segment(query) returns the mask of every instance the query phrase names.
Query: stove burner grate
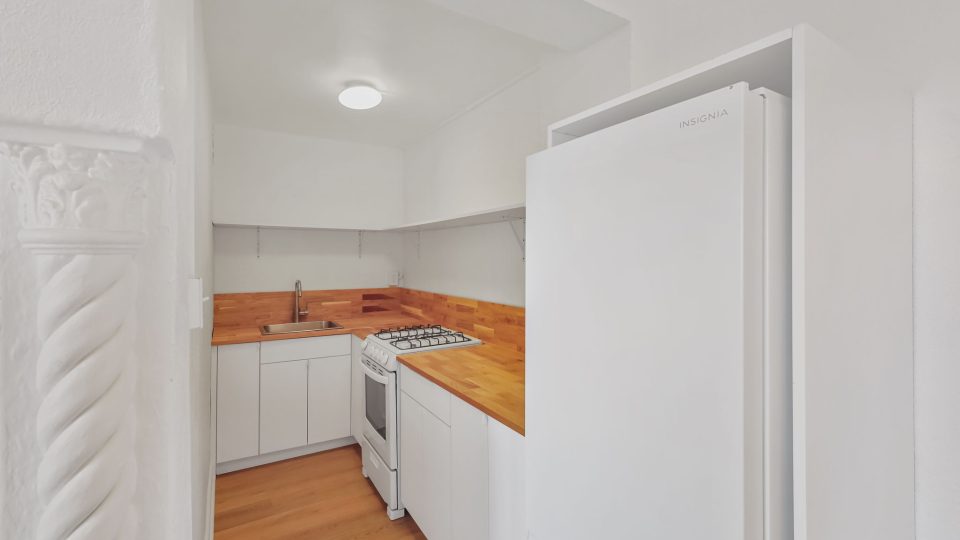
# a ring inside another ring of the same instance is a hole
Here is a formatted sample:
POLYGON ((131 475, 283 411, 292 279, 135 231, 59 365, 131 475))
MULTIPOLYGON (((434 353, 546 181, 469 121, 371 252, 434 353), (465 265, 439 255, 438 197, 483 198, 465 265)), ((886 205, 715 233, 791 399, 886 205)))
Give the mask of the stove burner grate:
POLYGON ((406 338, 413 338, 447 334, 452 332, 443 328, 439 325, 421 325, 419 326, 413 326, 399 327, 395 329, 385 329, 375 333, 375 337, 385 340, 394 340, 406 338))
POLYGON ((431 347, 435 346, 462 343, 471 342, 470 338, 459 332, 445 331, 445 333, 413 337, 407 337, 394 340, 389 343, 400 350, 407 350, 431 347))

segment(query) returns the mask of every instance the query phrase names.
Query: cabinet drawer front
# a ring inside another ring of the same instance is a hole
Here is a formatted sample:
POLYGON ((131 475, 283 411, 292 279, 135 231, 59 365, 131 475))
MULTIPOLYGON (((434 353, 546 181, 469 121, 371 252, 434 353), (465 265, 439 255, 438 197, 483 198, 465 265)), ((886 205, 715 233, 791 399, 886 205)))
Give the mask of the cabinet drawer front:
POLYGON ((350 335, 345 335, 326 336, 307 338, 295 338, 283 340, 263 342, 261 346, 260 357, 262 364, 333 356, 350 355, 350 335))
POLYGON ((446 391, 405 366, 401 366, 399 387, 402 391, 418 402, 448 426, 450 425, 450 394, 446 391))
POLYGON ((397 483, 394 477, 397 473, 391 470, 368 444, 361 437, 361 445, 362 462, 365 472, 389 508, 397 508, 398 504, 397 483))

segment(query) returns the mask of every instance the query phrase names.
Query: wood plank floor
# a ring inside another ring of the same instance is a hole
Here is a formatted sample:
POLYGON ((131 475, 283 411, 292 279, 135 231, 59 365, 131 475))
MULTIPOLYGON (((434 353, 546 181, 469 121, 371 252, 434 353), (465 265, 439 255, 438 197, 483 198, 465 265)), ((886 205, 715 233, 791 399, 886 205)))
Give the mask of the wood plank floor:
POLYGON ((251 539, 309 539, 324 540, 369 539, 426 539, 409 515, 395 521, 387 519, 384 503, 372 484, 361 475, 360 446, 354 445, 342 448, 218 476, 216 480, 216 491, 214 536, 216 540, 251 539))

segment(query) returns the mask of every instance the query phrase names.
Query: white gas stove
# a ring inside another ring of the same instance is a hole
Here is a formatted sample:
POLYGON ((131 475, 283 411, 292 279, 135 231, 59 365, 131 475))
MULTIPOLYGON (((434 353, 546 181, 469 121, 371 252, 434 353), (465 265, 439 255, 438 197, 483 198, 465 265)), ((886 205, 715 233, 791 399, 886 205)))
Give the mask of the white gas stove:
POLYGON ((398 412, 397 355, 482 344, 480 340, 438 325, 425 325, 383 330, 369 335, 361 345, 360 367, 364 375, 363 397, 365 413, 362 431, 363 474, 370 479, 387 504, 387 513, 391 520, 404 516, 404 509, 400 504, 398 488, 398 412))
POLYGON ((396 356, 403 354, 456 347, 478 345, 482 343, 479 339, 470 336, 438 325, 425 325, 423 326, 410 326, 393 329, 386 329, 369 335, 361 345, 364 355, 375 361, 388 371, 396 371, 397 367, 396 356))

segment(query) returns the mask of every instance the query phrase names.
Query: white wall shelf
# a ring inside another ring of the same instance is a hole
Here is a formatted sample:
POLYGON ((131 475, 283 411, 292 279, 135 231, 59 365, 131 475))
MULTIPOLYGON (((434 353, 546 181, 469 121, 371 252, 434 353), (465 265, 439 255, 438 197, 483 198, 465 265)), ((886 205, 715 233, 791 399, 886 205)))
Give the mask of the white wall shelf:
POLYGON ((526 213, 525 205, 517 204, 458 215, 450 217, 407 224, 391 227, 358 229, 354 228, 330 227, 295 227, 216 222, 213 224, 222 227, 234 227, 272 229, 309 230, 352 231, 377 232, 403 232, 433 230, 512 221, 525 219, 526 213))
POLYGON ((519 204, 463 214, 446 218, 409 224, 394 228, 383 230, 399 232, 417 231, 452 228, 524 219, 526 215, 525 205, 519 204))

